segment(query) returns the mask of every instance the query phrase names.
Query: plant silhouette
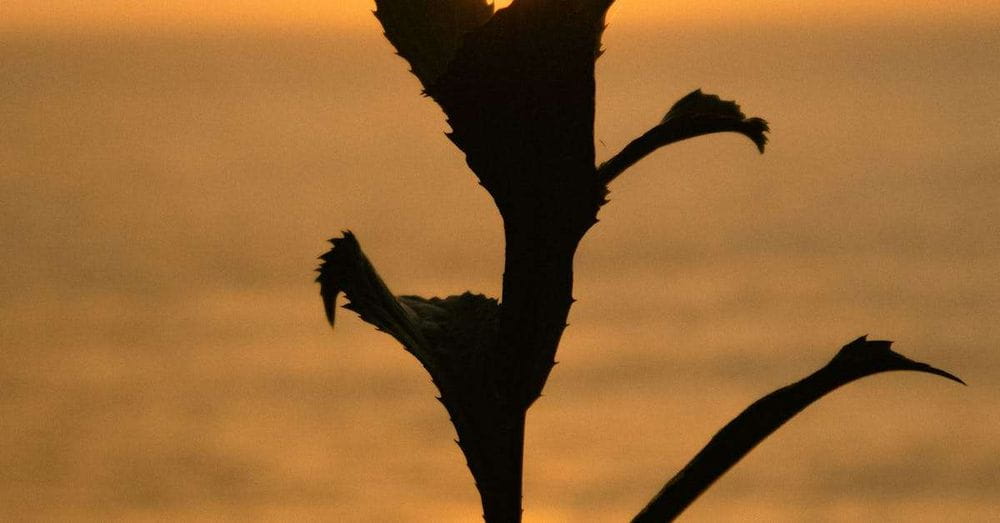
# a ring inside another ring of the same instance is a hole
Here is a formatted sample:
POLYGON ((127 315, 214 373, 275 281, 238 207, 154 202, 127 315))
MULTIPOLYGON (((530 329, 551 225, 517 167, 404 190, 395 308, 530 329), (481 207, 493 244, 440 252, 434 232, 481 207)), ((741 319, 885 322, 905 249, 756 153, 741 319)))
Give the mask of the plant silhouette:
MULTIPOLYGON (((514 0, 509 7, 497 10, 485 0, 376 0, 376 14, 389 40, 447 116, 452 132, 448 134, 497 206, 504 224, 505 258, 501 300, 470 293, 440 299, 393 295, 365 256, 356 237, 350 231, 332 240, 333 248, 322 256, 318 279, 328 319, 333 324, 337 297, 342 291, 350 301, 345 307, 396 339, 427 369, 451 418, 481 499, 486 522, 520 522, 525 415, 546 384, 572 302, 573 258, 579 242, 596 221, 612 180, 654 150, 681 140, 718 132, 735 132, 748 137, 763 154, 769 129, 763 118, 747 118, 736 103, 696 90, 674 104, 659 123, 606 162, 596 166, 593 130, 595 98, 594 65, 600 54, 606 12, 614 0, 514 0)), ((670 521, 759 442, 808 405, 839 386, 868 375, 891 370, 911 370, 935 374, 961 382, 956 376, 893 353, 887 341, 869 341, 863 336, 845 346, 828 365, 800 381, 762 398, 725 426, 689 464, 666 484, 634 521, 670 521)))

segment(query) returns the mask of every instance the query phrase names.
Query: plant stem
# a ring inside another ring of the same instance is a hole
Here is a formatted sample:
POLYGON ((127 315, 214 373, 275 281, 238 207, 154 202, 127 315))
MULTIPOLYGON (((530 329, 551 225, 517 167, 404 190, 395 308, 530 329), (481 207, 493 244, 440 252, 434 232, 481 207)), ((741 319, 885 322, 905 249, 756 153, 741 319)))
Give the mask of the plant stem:
POLYGON ((523 454, 525 427, 525 410, 518 413, 512 413, 498 429, 497 434, 487 436, 483 443, 489 450, 480 457, 487 459, 487 466, 491 469, 485 474, 475 474, 484 512, 483 517, 486 523, 520 523, 522 514, 523 454))

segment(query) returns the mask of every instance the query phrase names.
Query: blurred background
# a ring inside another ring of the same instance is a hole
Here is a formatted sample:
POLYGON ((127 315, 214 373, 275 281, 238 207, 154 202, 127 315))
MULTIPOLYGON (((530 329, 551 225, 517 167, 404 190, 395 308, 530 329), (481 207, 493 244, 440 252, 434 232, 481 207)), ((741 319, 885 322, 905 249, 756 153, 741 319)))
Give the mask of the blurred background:
MULTIPOLYGON (((389 338, 345 312, 332 333, 324 320, 312 271, 327 239, 350 227, 394 292, 444 296, 469 289, 497 296, 502 265, 502 230, 492 203, 446 138, 444 118, 382 36, 369 0, 224 1, 2 0, 0 17, 0 518, 6 520, 185 520, 476 521, 481 509, 451 427, 425 372, 389 338)), ((898 351, 961 375, 967 388, 931 376, 899 373, 864 379, 810 407, 749 455, 685 513, 686 521, 995 521, 1000 515, 1000 328, 1000 119, 1000 3, 981 1, 757 2, 620 0, 612 10, 598 71, 597 152, 602 161, 657 122, 672 102, 699 86, 771 121, 773 141, 763 157, 742 136, 713 135, 662 149, 613 183, 611 199, 577 254, 576 303, 546 395, 530 410, 526 457, 525 521, 623 521, 630 517, 723 425, 755 399, 816 369, 857 335, 896 340, 898 351)))

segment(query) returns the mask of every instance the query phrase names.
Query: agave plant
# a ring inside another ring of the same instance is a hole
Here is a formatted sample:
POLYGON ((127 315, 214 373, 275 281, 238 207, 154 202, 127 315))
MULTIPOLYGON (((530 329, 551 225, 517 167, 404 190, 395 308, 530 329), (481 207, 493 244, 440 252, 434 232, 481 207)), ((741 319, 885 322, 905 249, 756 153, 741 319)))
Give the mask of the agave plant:
MULTIPOLYGON (((505 229, 505 260, 501 300, 470 293, 442 298, 394 295, 383 282, 350 231, 332 240, 333 248, 323 256, 317 279, 331 326, 339 293, 346 293, 350 309, 367 322, 395 337, 428 371, 457 431, 458 441, 481 497, 486 522, 515 522, 521 519, 523 445, 526 413, 546 384, 573 299, 573 256, 583 236, 594 225, 611 181, 654 150, 678 141, 716 132, 735 132, 748 137, 763 154, 769 129, 764 119, 746 117, 736 103, 696 90, 675 103, 658 124, 603 164, 596 164, 594 143, 595 61, 600 55, 605 15, 614 0, 516 0, 499 11, 485 0, 376 0, 376 15, 389 39, 423 85, 424 92, 442 106, 452 130, 448 135, 497 206, 505 229)), ((839 386, 868 375, 891 370, 915 370, 962 382, 955 376, 892 351, 887 341, 869 341, 863 336, 842 348, 828 365, 804 379, 758 400, 720 431, 684 469, 671 479, 634 520, 661 521, 672 519, 759 442, 808 405, 839 386)))

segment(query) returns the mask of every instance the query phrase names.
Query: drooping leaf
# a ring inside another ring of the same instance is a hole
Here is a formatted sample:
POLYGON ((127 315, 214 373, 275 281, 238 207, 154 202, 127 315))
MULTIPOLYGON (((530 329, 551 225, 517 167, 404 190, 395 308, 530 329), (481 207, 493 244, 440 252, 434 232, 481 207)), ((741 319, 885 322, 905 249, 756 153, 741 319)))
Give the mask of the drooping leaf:
POLYGON ((518 455, 522 448, 518 419, 523 420, 523 411, 513 408, 501 384, 507 378, 498 372, 496 342, 500 307, 495 299, 470 293, 444 298, 424 298, 416 296, 393 296, 362 251, 356 237, 348 231, 340 238, 332 239, 333 248, 323 255, 318 278, 328 318, 332 325, 338 296, 342 291, 350 301, 345 307, 358 313, 362 319, 395 337, 427 370, 441 394, 439 399, 447 410, 459 436, 458 443, 467 460, 483 499, 486 518, 508 521, 513 510, 520 514, 520 505, 493 504, 497 484, 520 484, 520 462, 498 457, 498 452, 518 455))
POLYGON ((735 101, 723 100, 717 95, 705 94, 699 89, 687 95, 674 104, 661 121, 659 125, 680 127, 691 126, 705 126, 709 132, 737 132, 752 140, 762 154, 767 141, 766 133, 769 129, 768 124, 761 118, 747 118, 735 101), (715 128, 719 130, 709 130, 715 128))
POLYGON ((342 291, 350 302, 343 307, 355 312, 365 321, 396 338, 430 370, 437 381, 441 372, 451 373, 458 379, 465 373, 480 371, 469 366, 477 363, 471 359, 491 351, 495 342, 499 307, 495 299, 467 292, 461 295, 444 298, 425 298, 417 296, 394 296, 377 273, 363 252, 354 234, 347 230, 342 237, 330 240, 334 248, 322 255, 317 279, 330 325, 334 324, 337 298, 342 291))
POLYGON ((598 168, 598 178, 606 185, 627 169, 649 154, 662 147, 683 140, 707 134, 723 132, 734 132, 744 135, 752 141, 763 154, 767 140, 768 124, 764 119, 756 117, 747 118, 734 101, 721 100, 718 96, 705 94, 699 89, 683 97, 671 107, 658 125, 627 145, 624 149, 598 168))
POLYGON ((408 348, 427 351, 429 347, 419 328, 419 319, 412 309, 399 301, 389 290, 362 251, 353 233, 345 230, 343 237, 331 239, 332 249, 320 257, 323 261, 318 270, 319 274, 316 280, 319 284, 328 321, 334 325, 337 298, 342 291, 350 301, 345 307, 356 312, 365 321, 390 334, 408 348))

